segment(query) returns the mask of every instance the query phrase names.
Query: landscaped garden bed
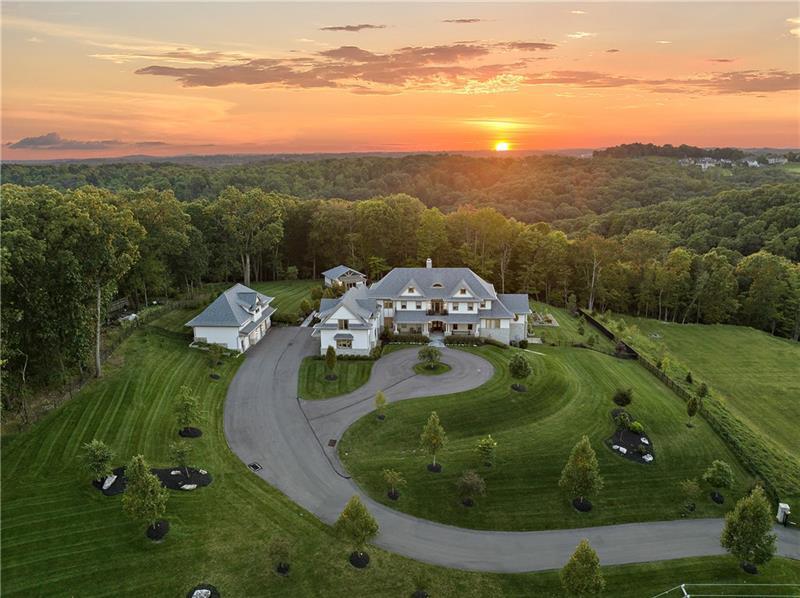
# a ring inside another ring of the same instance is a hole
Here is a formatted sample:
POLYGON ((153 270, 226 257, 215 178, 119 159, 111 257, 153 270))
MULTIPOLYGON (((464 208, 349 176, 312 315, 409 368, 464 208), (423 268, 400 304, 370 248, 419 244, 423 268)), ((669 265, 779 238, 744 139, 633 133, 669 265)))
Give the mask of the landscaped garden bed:
MULTIPOLYGON (((193 468, 174 467, 176 468, 154 468, 150 470, 159 480, 164 487, 174 490, 193 490, 199 487, 207 486, 212 483, 212 477, 206 470, 193 468)), ((92 481, 93 486, 108 496, 123 494, 127 485, 127 480, 124 467, 114 468, 112 475, 102 481, 92 481)))
MULTIPOLYGON (((604 442, 614 453, 627 459, 638 463, 647 464, 653 463, 655 459, 655 453, 651 438, 645 433, 643 428, 639 431, 623 425, 618 425, 613 435, 604 442)), ((623 414, 628 415, 628 419, 632 424, 636 423, 625 410, 621 408, 612 410, 611 415, 615 422, 619 420, 623 414)))
POLYGON ((439 362, 432 365, 421 363, 415 364, 413 368, 414 372, 421 375, 437 375, 445 373, 451 370, 451 368, 447 363, 439 362))

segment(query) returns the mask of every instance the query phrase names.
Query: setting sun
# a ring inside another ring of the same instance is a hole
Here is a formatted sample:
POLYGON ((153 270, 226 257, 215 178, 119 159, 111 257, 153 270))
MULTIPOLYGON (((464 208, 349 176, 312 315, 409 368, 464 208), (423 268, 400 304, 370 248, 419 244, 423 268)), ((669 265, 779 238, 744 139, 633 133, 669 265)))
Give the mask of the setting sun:
POLYGON ((510 149, 510 145, 508 142, 504 141, 498 141, 495 145, 494 147, 495 151, 502 152, 508 151, 510 149))

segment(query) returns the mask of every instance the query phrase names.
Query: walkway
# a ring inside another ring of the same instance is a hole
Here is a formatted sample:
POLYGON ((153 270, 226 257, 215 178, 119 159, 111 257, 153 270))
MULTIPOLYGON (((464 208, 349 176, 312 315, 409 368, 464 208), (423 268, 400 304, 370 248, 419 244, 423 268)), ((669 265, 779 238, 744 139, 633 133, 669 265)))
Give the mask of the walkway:
MULTIPOLYGON (((433 564, 470 570, 512 572, 543 570, 562 567, 582 538, 588 538, 604 565, 722 554, 719 541, 723 521, 719 519, 683 520, 537 532, 500 532, 468 530, 427 521, 392 510, 368 498, 344 472, 327 440, 338 439, 349 424, 373 408, 371 401, 376 391, 383 388, 389 401, 461 391, 483 383, 492 375, 491 365, 479 357, 464 352, 447 350, 445 359, 453 370, 436 377, 409 376, 408 364, 415 361, 415 350, 393 352, 375 363, 370 381, 362 388, 344 396, 321 401, 303 401, 296 398, 298 369, 302 358, 319 350, 309 328, 272 328, 266 339, 251 349, 229 388, 225 410, 225 433, 230 447, 245 463, 258 462, 264 467, 256 474, 327 523, 333 523, 349 498, 358 493, 382 529, 374 544, 390 551, 433 564)), ((778 527, 780 554, 800 559, 800 534, 778 527)))

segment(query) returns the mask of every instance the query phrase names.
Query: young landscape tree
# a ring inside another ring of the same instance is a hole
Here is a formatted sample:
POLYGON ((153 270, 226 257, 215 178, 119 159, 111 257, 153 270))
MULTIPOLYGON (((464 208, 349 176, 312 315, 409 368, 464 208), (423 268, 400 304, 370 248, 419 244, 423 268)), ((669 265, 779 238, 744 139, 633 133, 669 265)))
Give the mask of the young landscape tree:
POLYGON ((267 547, 267 551, 268 557, 279 574, 284 576, 288 574, 290 567, 291 551, 292 549, 289 540, 284 536, 277 535, 272 537, 267 547))
POLYGON ((418 360, 425 365, 426 368, 431 370, 435 369, 441 358, 441 352, 438 348, 426 345, 418 351, 418 360))
POLYGON ((185 441, 179 441, 177 442, 171 442, 169 446, 169 451, 170 457, 179 467, 183 468, 187 479, 189 478, 189 471, 188 473, 189 462, 192 452, 192 447, 185 441))
POLYGON ((692 427, 692 418, 698 413, 700 406, 700 400, 695 396, 691 396, 687 402, 687 414, 689 418, 689 422, 687 424, 688 427, 692 427))
POLYGON ((376 416, 379 420, 385 419, 385 408, 387 400, 385 394, 380 390, 376 395, 374 402, 375 406, 376 416))
POLYGON ((420 437, 420 442, 421 446, 428 454, 432 456, 432 463, 428 465, 429 471, 436 472, 441 471, 441 465, 436 463, 436 454, 443 448, 447 441, 445 431, 439 420, 438 414, 434 411, 430 415, 420 437))
MULTIPOLYGON (((521 381, 529 377, 532 373, 532 369, 528 360, 522 353, 518 352, 511 356, 509 363, 509 372, 513 379, 521 381)), ((519 391, 525 391, 526 389, 525 385, 520 382, 512 384, 512 389, 519 391)))
POLYGON ((599 595, 605 587, 605 581, 600 567, 599 558, 587 539, 582 539, 567 563, 560 571, 560 578, 563 590, 569 596, 580 597, 580 598, 599 595))
POLYGON ((686 501, 684 506, 686 511, 690 512, 695 510, 695 501, 701 491, 699 483, 696 479, 685 479, 679 483, 681 491, 686 501))
POLYGON ((350 561, 353 566, 360 568, 365 567, 369 561, 369 556, 363 549, 366 544, 378 534, 379 527, 377 522, 360 500, 355 494, 348 502, 334 525, 337 534, 354 549, 350 556, 350 561))
POLYGON ((328 372, 326 376, 327 379, 332 380, 336 378, 334 371, 336 367, 337 359, 336 351, 332 346, 328 346, 325 356, 325 365, 328 372))
POLYGON ((613 397, 614 403, 622 407, 626 406, 632 402, 633 392, 634 391, 630 388, 626 389, 617 389, 613 397))
POLYGON ((693 383, 693 379, 692 372, 688 370, 685 379, 686 383, 692 385, 693 383))
POLYGON ((390 499, 396 500, 400 497, 399 488, 406 485, 406 481, 400 472, 390 469, 384 469, 382 473, 383 473, 384 480, 387 486, 387 494, 390 499))
POLYGON ((598 460, 587 436, 584 435, 579 442, 575 445, 563 470, 558 485, 573 498, 572 505, 580 511, 589 511, 592 507, 591 502, 585 497, 593 495, 600 491, 603 486, 603 480, 599 473, 598 460))
POLYGON ((750 494, 738 501, 733 511, 727 514, 725 524, 721 538, 721 544, 727 551, 740 560, 743 569, 751 573, 757 573, 757 566, 765 563, 771 559, 776 550, 776 536, 772 531, 773 523, 770 503, 762 487, 758 484, 750 494))
POLYGON ((474 470, 466 470, 459 478, 456 483, 459 496, 464 506, 470 507, 474 505, 474 499, 478 496, 483 496, 486 492, 486 484, 482 477, 474 470))
POLYGON ((485 466, 490 467, 494 464, 497 442, 493 439, 491 435, 488 435, 478 440, 476 448, 480 458, 485 466))
POLYGON ((183 436, 191 436, 198 435, 196 429, 191 427, 199 418, 199 401, 197 396, 188 385, 183 385, 179 390, 175 407, 176 422, 179 428, 179 433, 183 436))
POLYGON ((724 501, 724 496, 718 491, 721 489, 729 489, 733 487, 734 481, 733 473, 731 467, 725 462, 721 460, 715 460, 703 474, 702 479, 711 486, 712 490, 711 496, 715 503, 722 504, 724 501))
POLYGON ((168 496, 168 492, 161 484, 159 480, 150 470, 149 466, 142 455, 137 455, 132 458, 126 469, 126 475, 128 479, 126 490, 122 499, 123 510, 132 518, 148 525, 148 537, 155 540, 162 538, 167 529, 166 522, 158 522, 165 512, 168 496))
POLYGON ((698 387, 697 392, 697 396, 701 398, 707 397, 708 393, 708 387, 706 383, 705 382, 701 382, 698 387))
POLYGON ((82 461, 85 469, 93 481, 101 482, 112 473, 111 463, 114 457, 114 452, 110 447, 100 440, 94 439, 92 441, 83 445, 82 461))

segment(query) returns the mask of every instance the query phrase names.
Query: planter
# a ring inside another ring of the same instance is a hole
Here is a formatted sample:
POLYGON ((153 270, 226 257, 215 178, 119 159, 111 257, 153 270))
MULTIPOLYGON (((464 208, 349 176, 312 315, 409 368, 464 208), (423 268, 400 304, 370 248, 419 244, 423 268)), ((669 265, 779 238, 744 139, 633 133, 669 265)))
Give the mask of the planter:
POLYGON ((170 526, 168 521, 164 520, 159 520, 152 526, 148 526, 146 532, 146 536, 151 540, 155 542, 159 542, 163 540, 163 539, 169 531, 170 526))
POLYGON ((365 552, 357 552, 357 551, 350 554, 349 559, 350 564, 357 568, 365 568, 369 564, 370 560, 369 555, 365 552))
POLYGON ((442 465, 438 463, 436 464, 428 464, 427 467, 428 471, 435 473, 439 473, 442 469, 442 465))
POLYGON ((180 430, 179 433, 180 436, 186 438, 196 438, 202 436, 202 432, 200 429, 192 427, 185 427, 180 430))
POLYGON ((591 511, 592 507, 592 503, 588 499, 584 498, 584 499, 575 498, 572 502, 573 507, 580 512, 587 512, 591 511))
POLYGON ((751 563, 745 561, 741 563, 741 567, 745 572, 749 574, 754 575, 758 573, 758 569, 757 566, 751 563))

